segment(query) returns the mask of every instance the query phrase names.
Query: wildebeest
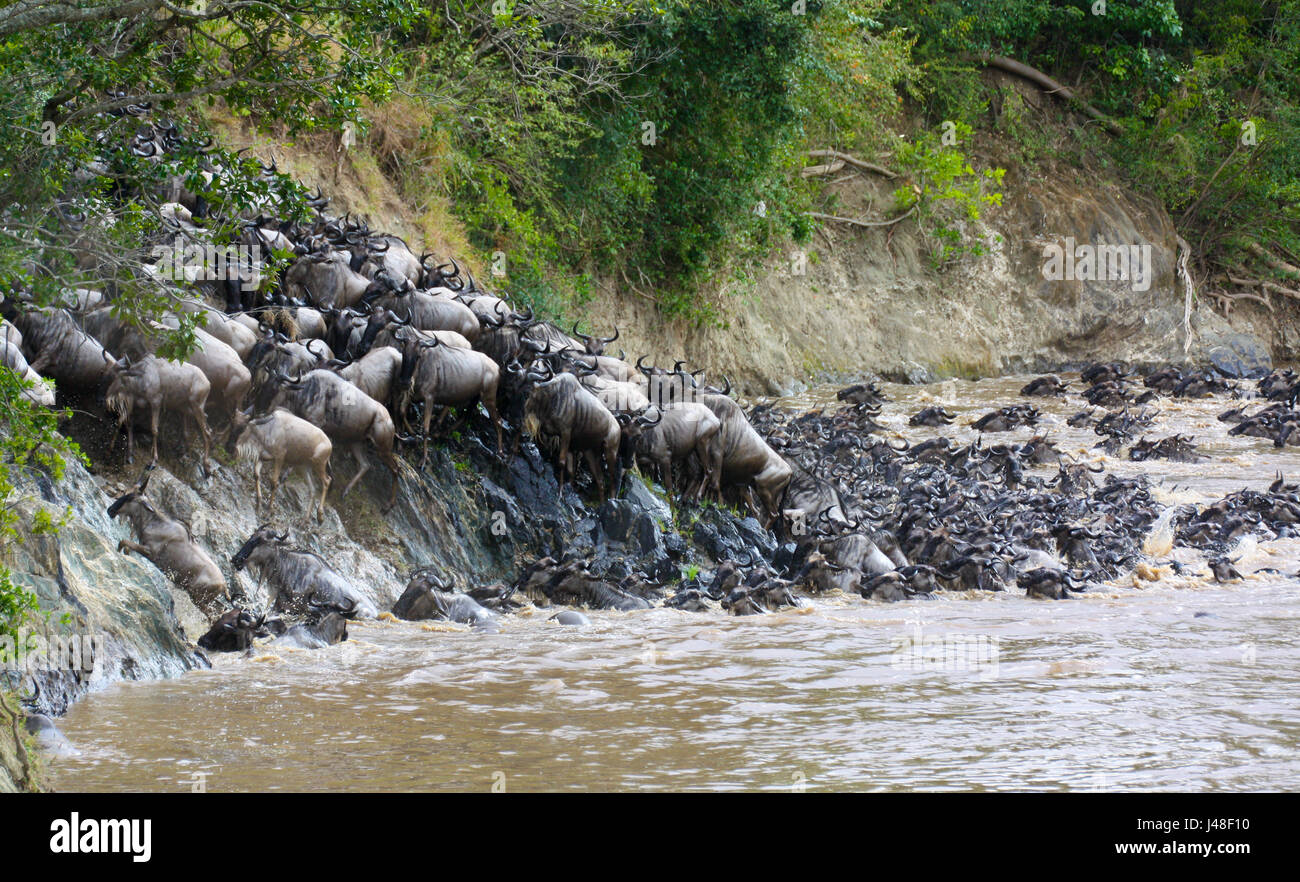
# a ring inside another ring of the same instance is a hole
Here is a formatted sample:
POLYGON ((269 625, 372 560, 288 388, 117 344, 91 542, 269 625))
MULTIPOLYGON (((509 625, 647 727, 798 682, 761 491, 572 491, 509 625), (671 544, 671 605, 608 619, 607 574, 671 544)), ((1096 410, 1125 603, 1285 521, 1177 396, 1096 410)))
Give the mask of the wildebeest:
POLYGON ((402 368, 396 385, 403 393, 410 387, 412 397, 422 402, 424 407, 422 427, 423 443, 420 467, 424 467, 427 461, 430 426, 434 407, 440 405, 445 408, 439 419, 439 428, 450 407, 483 403, 496 428, 497 453, 502 453, 502 430, 497 405, 497 393, 501 369, 491 358, 479 352, 446 346, 435 340, 427 341, 410 334, 406 340, 402 356, 402 368))
POLYGON ((402 364, 402 352, 391 346, 382 346, 371 350, 355 361, 336 368, 338 374, 373 399, 381 403, 391 402, 402 364))
POLYGON ((289 268, 285 275, 285 293, 297 300, 307 302, 319 308, 343 308, 356 306, 373 282, 352 268, 352 256, 348 251, 328 250, 302 257, 289 268))
POLYGON ((614 489, 619 485, 620 469, 618 454, 622 434, 620 426, 614 416, 591 391, 585 388, 573 374, 563 373, 533 386, 525 405, 524 431, 535 438, 544 433, 558 439, 559 481, 562 487, 573 475, 572 452, 582 450, 588 462, 603 502, 607 488, 614 489), (608 482, 602 475, 596 457, 604 453, 608 482))
POLYGON ((376 280, 371 290, 382 289, 377 298, 367 301, 392 312, 418 329, 433 331, 441 330, 457 332, 473 344, 481 332, 481 324, 477 315, 468 307, 451 296, 442 297, 428 292, 407 289, 382 291, 383 283, 376 280))
POLYGON ((55 405, 55 395, 52 386, 29 366, 18 345, 11 343, 8 339, 0 338, 0 364, 14 372, 18 377, 32 384, 30 389, 24 389, 23 396, 35 403, 49 408, 55 405))
POLYGON ((349 618, 374 619, 378 613, 373 603, 366 598, 347 580, 335 571, 315 552, 289 547, 286 533, 277 534, 269 525, 261 525, 230 560, 237 571, 250 564, 268 586, 269 601, 275 609, 305 616, 312 622, 333 611, 349 618))
POLYGON ((267 512, 272 508, 283 470, 303 469, 310 476, 313 472, 321 487, 319 499, 315 498, 307 513, 308 520, 315 511, 318 521, 323 518, 324 502, 332 480, 329 466, 333 445, 325 431, 282 408, 277 408, 269 414, 255 418, 238 411, 234 418, 235 433, 233 437, 241 459, 253 461, 256 492, 255 511, 260 515, 262 511, 262 467, 269 463, 271 467, 267 512))
POLYGON ((217 652, 238 652, 250 648, 256 637, 269 635, 264 630, 265 616, 255 617, 247 611, 240 609, 233 609, 221 615, 206 633, 198 639, 197 646, 207 650, 217 652))
POLYGON ((22 335, 22 345, 31 369, 41 376, 50 378, 58 384, 87 389, 100 389, 110 381, 114 359, 100 343, 80 329, 66 310, 32 310, 14 315, 13 322, 22 335))
POLYGON ((133 364, 126 359, 116 365, 116 374, 106 394, 107 409, 119 415, 119 426, 126 425, 128 433, 127 463, 133 462, 133 417, 137 410, 148 414, 153 446, 153 460, 157 460, 160 415, 164 409, 181 415, 183 433, 190 419, 195 422, 203 442, 202 468, 207 472, 212 436, 206 421, 205 408, 211 386, 203 372, 193 364, 173 362, 153 356, 148 356, 133 364))
POLYGON ((264 410, 279 405, 324 431, 334 443, 350 447, 358 463, 359 470, 343 490, 344 497, 370 468, 361 448, 367 440, 373 444, 381 460, 394 477, 388 505, 392 505, 396 498, 399 469, 394 450, 395 428, 388 410, 345 379, 327 370, 317 369, 296 380, 280 375, 269 377, 259 395, 258 407, 264 410))
POLYGON ((644 427, 634 443, 638 459, 657 468, 667 494, 671 498, 673 494, 673 466, 684 461, 694 452, 703 474, 699 490, 711 483, 722 454, 721 446, 714 443, 721 426, 720 420, 706 405, 696 402, 679 402, 658 409, 661 418, 655 423, 644 427))
POLYGON ((414 573, 403 594, 395 604, 392 611, 395 616, 407 620, 443 619, 466 624, 481 626, 494 620, 496 616, 467 595, 456 592, 432 570, 425 569, 414 573))
POLYGON ((720 446, 720 455, 713 460, 721 466, 715 471, 713 485, 715 494, 720 495, 722 485, 727 482, 738 482, 753 487, 765 509, 765 523, 770 524, 778 510, 779 500, 793 474, 791 467, 756 432, 737 403, 728 396, 720 394, 704 394, 698 399, 713 411, 720 421, 720 428, 713 443, 720 446))
POLYGON ((121 540, 118 545, 118 551, 134 551, 152 562, 180 588, 188 593, 200 608, 211 615, 218 599, 228 596, 226 580, 213 560, 194 541, 187 526, 160 513, 144 494, 150 472, 147 468, 136 487, 117 499, 106 511, 110 517, 127 516, 137 541, 121 540))

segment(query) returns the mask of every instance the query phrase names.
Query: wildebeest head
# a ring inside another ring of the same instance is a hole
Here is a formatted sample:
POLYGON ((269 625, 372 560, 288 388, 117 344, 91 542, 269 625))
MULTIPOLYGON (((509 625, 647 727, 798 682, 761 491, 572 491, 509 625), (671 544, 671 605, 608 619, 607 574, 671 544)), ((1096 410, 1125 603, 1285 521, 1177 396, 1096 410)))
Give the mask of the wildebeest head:
POLYGON ((288 532, 277 534, 270 524, 263 524, 257 528, 230 560, 235 570, 241 570, 247 563, 250 557, 256 549, 266 543, 283 543, 287 538, 288 532))
POLYGON ((604 338, 582 334, 577 331, 577 323, 575 322, 573 329, 573 337, 580 340, 584 343, 586 352, 591 355, 599 355, 603 354, 605 347, 619 338, 619 331, 615 326, 614 336, 608 338, 604 338))
POLYGON ((153 463, 149 463, 143 470, 135 486, 116 500, 108 507, 107 512, 110 518, 114 518, 125 510, 129 511, 128 506, 137 505, 144 506, 147 510, 152 511, 152 507, 144 495, 152 471, 155 467, 153 463))
POLYGON ((215 652, 232 652, 241 651, 251 646, 258 631, 264 624, 265 616, 255 617, 241 609, 234 609, 223 614, 197 642, 199 647, 215 652))

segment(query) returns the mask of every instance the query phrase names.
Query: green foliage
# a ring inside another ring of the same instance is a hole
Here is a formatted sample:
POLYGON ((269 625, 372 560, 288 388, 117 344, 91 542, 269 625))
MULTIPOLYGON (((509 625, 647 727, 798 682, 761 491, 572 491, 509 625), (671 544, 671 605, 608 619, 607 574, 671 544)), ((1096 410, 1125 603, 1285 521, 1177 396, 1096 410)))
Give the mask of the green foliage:
POLYGON ((38 506, 30 519, 25 519, 18 510, 24 496, 20 488, 22 473, 31 476, 42 472, 57 481, 64 475, 65 457, 82 457, 76 445, 57 432, 58 417, 68 415, 53 412, 33 402, 23 394, 32 385, 8 368, 0 365, 0 638, 8 637, 16 639, 18 630, 39 611, 35 595, 13 581, 8 565, 11 546, 26 535, 38 535, 56 532, 66 515, 56 519, 48 510, 38 506))
MULTIPOLYGON (((981 78, 981 58, 991 53, 1007 56, 1045 72, 1069 86, 1118 123, 1122 136, 1104 141, 1088 130, 1072 141, 1079 158, 1114 168, 1138 190, 1156 193, 1196 252, 1203 276, 1223 269, 1263 276, 1276 271, 1247 250, 1252 245, 1300 263, 1300 85, 1300 3, 1295 0, 1111 0, 1099 6, 1090 0, 1017 0, 993 5, 977 0, 894 0, 883 16, 885 23, 911 34, 922 77, 908 84, 912 95, 923 102, 930 119, 983 123, 991 94, 981 78)), ((1019 102, 1005 101, 997 124, 1032 162, 1044 145, 1021 118, 1019 102)))
POLYGON ((895 159, 909 181, 894 192, 896 202, 901 210, 915 209, 921 223, 922 231, 932 236, 931 255, 936 266, 945 266, 963 255, 978 255, 986 252, 981 242, 964 234, 966 226, 980 220, 984 209, 1001 204, 1001 193, 995 189, 1001 182, 1006 170, 994 167, 977 173, 960 145, 972 136, 972 128, 964 123, 954 123, 923 134, 914 141, 900 143, 895 159))
POLYGON ((889 25, 905 29, 915 37, 916 58, 925 74, 913 93, 924 99, 933 118, 973 121, 987 106, 978 75, 981 57, 988 54, 1008 56, 1054 73, 1061 81, 1080 82, 1103 110, 1122 115, 1164 93, 1176 82, 1178 69, 1173 53, 1182 35, 1182 25, 1173 0, 1109 0, 1099 7, 1096 0, 1007 0, 997 3, 975 0, 893 0, 883 18, 889 25))
POLYGON ((1300 4, 1293 1, 1264 5, 1227 2, 1190 10, 1188 37, 1200 47, 1156 116, 1135 126, 1124 140, 1113 147, 1113 155, 1142 187, 1156 193, 1170 210, 1184 235, 1206 262, 1229 269, 1244 266, 1256 276, 1273 274, 1269 266, 1259 265, 1242 249, 1252 243, 1289 256, 1292 263, 1300 262, 1300 98, 1300 81, 1294 76, 1300 61, 1300 4))
POLYGON ((802 15, 769 0, 568 3, 554 1, 514 4, 508 24, 490 17, 490 3, 453 2, 445 19, 436 15, 407 42, 408 57, 418 90, 442 106, 425 136, 431 142, 450 143, 452 152, 441 182, 483 253, 505 253, 508 289, 546 314, 572 310, 592 295, 594 277, 613 278, 659 304, 665 314, 697 323, 720 322, 717 304, 703 293, 764 257, 785 237, 805 242, 813 230, 806 211, 814 188, 793 175, 808 144, 853 148, 887 143, 879 119, 898 108, 893 86, 908 70, 906 41, 875 20, 885 0, 827 0, 808 3, 802 15))

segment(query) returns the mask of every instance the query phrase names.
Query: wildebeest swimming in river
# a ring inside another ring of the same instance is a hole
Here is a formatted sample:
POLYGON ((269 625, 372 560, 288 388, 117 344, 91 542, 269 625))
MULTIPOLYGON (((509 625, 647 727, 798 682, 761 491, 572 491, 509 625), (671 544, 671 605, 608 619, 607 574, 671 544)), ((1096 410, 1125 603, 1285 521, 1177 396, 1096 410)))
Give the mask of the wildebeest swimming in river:
POLYGON ((313 620, 334 611, 348 618, 375 618, 378 614, 375 606, 350 583, 314 552, 290 547, 287 542, 287 533, 278 534, 268 525, 261 525, 231 559, 236 571, 251 564, 268 584, 271 603, 275 609, 302 614, 313 620))

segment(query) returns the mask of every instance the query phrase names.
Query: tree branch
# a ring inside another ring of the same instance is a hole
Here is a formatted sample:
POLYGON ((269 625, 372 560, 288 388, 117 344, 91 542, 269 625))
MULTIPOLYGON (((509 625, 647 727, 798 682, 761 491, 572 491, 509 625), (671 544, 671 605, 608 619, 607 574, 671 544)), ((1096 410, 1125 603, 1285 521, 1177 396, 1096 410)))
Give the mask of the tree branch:
POLYGON ((978 56, 978 60, 986 65, 1020 77, 1036 84, 1046 91, 1074 104, 1086 115, 1103 123, 1112 134, 1119 135, 1123 133, 1123 128, 1099 110, 1080 98, 1070 89, 1039 70, 1016 60, 991 54, 978 56))

